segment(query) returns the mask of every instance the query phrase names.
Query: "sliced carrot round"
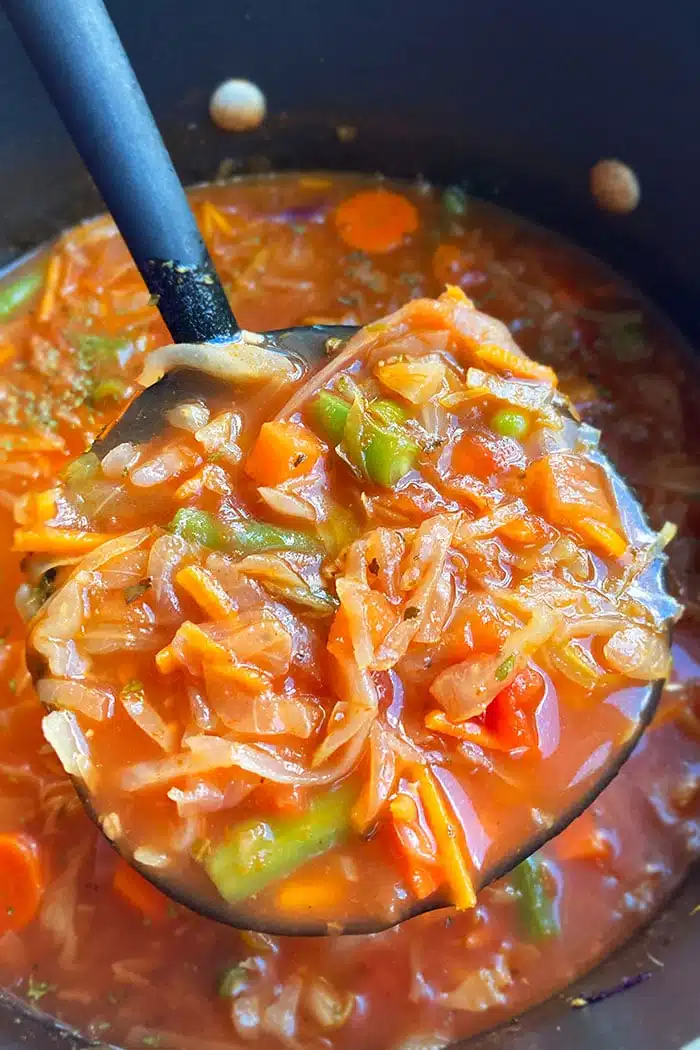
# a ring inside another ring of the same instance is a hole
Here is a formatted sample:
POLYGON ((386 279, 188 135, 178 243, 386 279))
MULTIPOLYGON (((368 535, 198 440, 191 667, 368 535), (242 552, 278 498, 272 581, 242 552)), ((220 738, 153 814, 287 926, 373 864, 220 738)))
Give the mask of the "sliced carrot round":
POLYGON ((44 889, 44 879, 38 847, 32 838, 22 833, 0 835, 0 934, 10 930, 20 930, 33 919, 39 907, 44 889))
POLYGON ((417 229, 419 220, 417 209, 405 196, 382 189, 374 189, 359 192, 342 202, 335 213, 336 226, 343 241, 352 248, 370 253, 387 253, 399 246, 403 238, 417 229))

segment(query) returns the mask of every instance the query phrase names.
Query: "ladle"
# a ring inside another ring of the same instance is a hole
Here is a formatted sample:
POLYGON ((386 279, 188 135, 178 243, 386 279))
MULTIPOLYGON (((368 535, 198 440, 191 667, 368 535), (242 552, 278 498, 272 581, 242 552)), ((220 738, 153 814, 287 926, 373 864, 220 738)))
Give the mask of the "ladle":
MULTIPOLYGON (((82 156, 133 257, 175 342, 232 342, 240 332, 185 195, 128 58, 101 0, 3 0, 4 8, 82 156)), ((192 371, 172 372, 137 397, 92 448, 101 457, 121 441, 143 442, 159 431, 167 409, 189 396, 207 396, 213 381, 192 371)), ((613 750, 591 784, 575 801, 517 849, 479 874, 479 888, 502 876, 561 831, 588 806, 616 774, 633 749, 656 709, 662 683, 649 684, 636 724, 624 744, 613 750)), ((139 871, 168 895, 196 911, 233 926, 296 935, 328 933, 329 925, 321 921, 261 920, 247 911, 245 902, 229 906, 213 888, 209 900, 197 898, 161 871, 137 864, 122 841, 118 849, 139 871)), ((345 339, 356 329, 339 326, 313 326, 266 333, 269 347, 313 365, 322 358, 328 338, 345 339)), ((361 933, 379 930, 422 912, 450 905, 439 893, 419 902, 411 902, 394 917, 350 921, 341 929, 333 922, 333 932, 361 933)), ((75 786, 92 817, 99 823, 82 781, 75 786)))

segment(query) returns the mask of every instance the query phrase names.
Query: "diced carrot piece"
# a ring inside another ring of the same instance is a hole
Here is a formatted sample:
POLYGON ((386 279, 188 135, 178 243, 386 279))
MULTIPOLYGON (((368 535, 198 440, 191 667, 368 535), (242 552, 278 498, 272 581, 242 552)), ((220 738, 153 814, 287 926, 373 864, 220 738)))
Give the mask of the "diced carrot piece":
POLYGON ((62 270, 62 253, 56 252, 52 256, 48 264, 44 288, 37 312, 37 319, 42 322, 46 322, 50 320, 55 308, 57 293, 62 270))
POLYGON ((561 833, 554 840, 557 856, 562 860, 581 860, 600 861, 610 856, 612 852, 612 847, 610 842, 601 831, 592 812, 589 808, 575 820, 561 833))
POLYGON ((79 555, 91 552, 104 543, 115 538, 113 534, 93 532, 57 527, 45 527, 36 529, 22 528, 16 529, 14 533, 13 552, 67 553, 79 555))
POLYGON ((553 386, 557 385, 557 375, 550 367, 534 361, 525 355, 518 354, 513 351, 495 344, 482 344, 475 349, 475 355, 481 363, 488 365, 500 372, 506 372, 516 377, 543 381, 553 386))
POLYGON ((627 540, 613 528, 606 524, 587 518, 579 520, 577 528, 580 536, 591 545, 611 557, 618 558, 624 554, 628 546, 627 540))
POLYGON ((390 821, 395 843, 405 866, 406 876, 413 892, 417 899, 421 900, 435 892, 446 879, 437 859, 436 846, 420 823, 418 809, 414 800, 407 794, 399 793, 389 802, 390 821))
POLYGON ((164 674, 168 674, 180 669, 182 665, 178 656, 171 646, 168 645, 156 653, 155 660, 156 666, 159 671, 164 674))
POLYGON ((38 846, 34 840, 24 833, 8 833, 0 835, 0 934, 10 930, 21 930, 33 919, 39 908, 45 885, 38 846))
POLYGON ((474 907, 476 903, 476 895, 464 850, 459 841, 460 835, 455 816, 450 814, 441 788, 430 770, 422 766, 416 768, 421 797, 430 825, 438 846, 438 854, 448 882, 451 887, 454 905, 459 910, 464 910, 474 907))
POLYGON ((181 624, 170 644, 156 654, 155 661, 160 672, 166 673, 182 666, 197 672, 205 660, 225 665, 231 662, 227 649, 215 641, 197 625, 188 620, 181 624))
POLYGON ((276 905, 284 912, 291 914, 302 914, 307 916, 311 914, 326 915, 340 906, 347 895, 347 887, 340 873, 331 877, 326 872, 315 877, 298 875, 288 877, 281 885, 276 895, 276 905))
POLYGON ((553 536, 554 532, 543 519, 536 515, 528 514, 522 518, 509 523, 498 530, 498 534, 504 538, 523 545, 541 545, 553 536))
POLYGON ((169 899, 124 860, 120 858, 117 863, 112 882, 113 889, 128 903, 137 909, 144 917, 157 924, 162 924, 168 917, 168 911, 169 899))
POLYGON ((308 474, 323 452, 325 447, 315 435, 306 427, 293 423, 272 421, 263 424, 255 443, 245 463, 245 472, 258 484, 264 486, 274 486, 290 479, 308 474))
POLYGON ((500 474, 515 466, 524 466, 524 453, 521 445, 512 438, 503 437, 487 430, 480 430, 464 434, 453 448, 451 459, 451 468, 454 473, 472 475, 485 481, 496 473, 500 474))
POLYGON ((335 221, 340 237, 351 248, 369 253, 387 253, 398 247, 406 236, 418 229, 419 219, 417 209, 405 196, 380 188, 358 192, 342 202, 335 212, 335 221))
POLYGON ((624 536, 603 469, 597 464, 575 453, 556 452, 538 459, 527 468, 525 483, 532 505, 541 512, 546 519, 556 525, 572 531, 587 543, 609 556, 618 557, 627 549, 627 541, 624 536))
POLYGON ((183 588, 200 606, 210 619, 215 620, 227 617, 234 612, 234 605, 226 591, 211 573, 207 570, 198 566, 190 565, 180 571, 175 578, 175 582, 183 588))
POLYGON ((432 265, 433 274, 440 284, 446 284, 453 282, 461 276, 465 268, 464 264, 465 260, 463 251, 456 245, 448 243, 440 243, 433 254, 432 265))

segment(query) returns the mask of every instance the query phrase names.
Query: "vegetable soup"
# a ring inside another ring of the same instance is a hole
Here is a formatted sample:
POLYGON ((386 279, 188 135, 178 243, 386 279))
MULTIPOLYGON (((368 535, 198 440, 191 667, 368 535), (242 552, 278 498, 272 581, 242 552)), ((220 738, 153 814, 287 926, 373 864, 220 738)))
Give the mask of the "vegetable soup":
POLYGON ((170 1047, 439 1047, 503 1020, 572 980, 635 928, 681 877, 700 848, 700 696, 696 687, 696 418, 698 401, 678 337, 631 289, 569 245, 463 193, 338 176, 308 175, 245 180, 193 192, 201 227, 241 323, 252 331, 319 322, 368 326, 317 373, 255 382, 221 402, 182 401, 149 447, 115 447, 101 463, 84 450, 134 393, 143 369, 168 367, 167 335, 110 221, 76 227, 0 289, 0 496, 5 543, 0 764, 0 979, 13 990, 103 1042, 170 1047), (189 871, 193 891, 212 883, 227 899, 294 916, 392 914, 406 901, 437 895, 453 905, 372 936, 301 939, 235 931, 175 905, 120 860, 92 825, 41 730, 43 717, 76 743, 112 837, 127 832, 143 863, 189 871), (680 531, 669 549, 671 586, 687 611, 675 633, 675 668, 653 725, 618 778, 566 832, 473 900, 481 875, 513 846, 526 818, 544 823, 622 739, 650 682, 667 674, 663 623, 676 612, 650 567, 673 529, 680 531), (30 618, 32 654, 43 660, 39 696, 55 708, 48 717, 32 689, 23 655, 30 618), (600 427, 604 450, 646 504, 650 528, 595 445, 600 427), (59 604, 78 580, 86 616, 78 625, 59 604), (198 749, 200 766, 180 771, 175 763, 198 749))

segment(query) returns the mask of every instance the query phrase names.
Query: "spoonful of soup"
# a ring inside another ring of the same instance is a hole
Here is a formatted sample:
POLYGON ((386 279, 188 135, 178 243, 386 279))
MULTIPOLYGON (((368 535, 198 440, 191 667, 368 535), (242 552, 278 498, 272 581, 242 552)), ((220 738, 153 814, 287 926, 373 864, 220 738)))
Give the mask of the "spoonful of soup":
MULTIPOLYGON (((245 333, 177 329, 177 314, 217 285, 207 260, 204 281, 164 279, 176 345, 152 352, 141 377, 146 389, 47 494, 19 502, 15 547, 29 553, 25 598, 33 596, 27 659, 46 713, 43 729, 92 814, 117 850, 167 894, 225 923, 280 933, 360 932, 381 929, 432 907, 472 908, 479 888, 514 867, 578 815, 616 773, 651 717, 669 664, 668 628, 677 608, 663 590, 663 548, 673 530, 652 534, 634 497, 597 448, 599 434, 576 419, 551 370, 523 355, 503 324, 479 312, 460 290, 449 287, 438 300, 418 299, 358 332, 302 328, 264 336, 245 333)), ((219 293, 209 319, 231 316, 219 293)))

